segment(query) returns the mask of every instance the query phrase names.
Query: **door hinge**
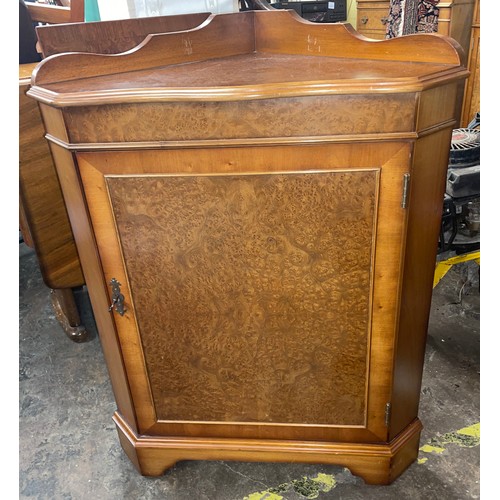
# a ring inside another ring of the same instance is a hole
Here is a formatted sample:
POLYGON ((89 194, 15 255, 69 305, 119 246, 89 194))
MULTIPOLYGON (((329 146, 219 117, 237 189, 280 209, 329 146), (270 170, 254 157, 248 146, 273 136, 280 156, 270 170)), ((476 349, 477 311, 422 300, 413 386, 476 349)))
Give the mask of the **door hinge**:
POLYGON ((390 402, 388 402, 387 404, 386 402, 385 413, 385 423, 386 427, 389 427, 391 415, 391 410, 392 406, 390 402))
POLYGON ((403 208, 407 208, 408 202, 409 188, 410 178, 410 174, 406 172, 403 176, 403 187, 402 194, 401 207, 403 208))
POLYGON ((121 283, 120 283, 114 278, 112 278, 109 284, 112 289, 112 300, 111 304, 109 308, 110 313, 114 308, 122 317, 126 311, 124 304, 124 297, 121 292, 120 287, 121 283))

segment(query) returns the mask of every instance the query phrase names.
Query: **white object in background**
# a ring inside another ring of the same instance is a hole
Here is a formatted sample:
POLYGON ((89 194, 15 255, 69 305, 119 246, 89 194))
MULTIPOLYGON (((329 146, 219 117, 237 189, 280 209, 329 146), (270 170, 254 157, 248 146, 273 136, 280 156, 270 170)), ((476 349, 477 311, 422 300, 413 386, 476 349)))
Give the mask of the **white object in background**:
POLYGON ((129 9, 128 0, 98 0, 98 5, 100 18, 102 21, 122 19, 127 19, 131 17, 129 9))
POLYGON ((237 12, 239 11, 239 4, 238 0, 192 0, 181 2, 174 0, 127 0, 130 14, 130 17, 147 17, 165 15, 173 15, 204 12, 209 12, 215 14, 237 12))

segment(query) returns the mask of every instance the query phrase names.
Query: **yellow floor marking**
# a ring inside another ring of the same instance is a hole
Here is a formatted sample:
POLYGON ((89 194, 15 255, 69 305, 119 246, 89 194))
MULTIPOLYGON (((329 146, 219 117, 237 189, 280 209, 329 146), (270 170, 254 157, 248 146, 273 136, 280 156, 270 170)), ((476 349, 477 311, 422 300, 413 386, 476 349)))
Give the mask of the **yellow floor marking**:
MULTIPOLYGON (((466 427, 465 427, 454 432, 447 433, 441 436, 434 437, 426 444, 422 446, 419 450, 424 453, 431 453, 442 454, 446 449, 443 445, 450 444, 455 444, 461 447, 474 447, 480 445, 480 422, 466 427)), ((428 458, 419 458, 417 463, 422 464, 426 462, 428 458)))
POLYGON ((336 481, 333 475, 330 474, 318 473, 316 477, 311 479, 315 482, 319 483, 322 487, 322 491, 327 492, 334 488, 336 485, 336 481))
POLYGON ((281 484, 276 487, 272 487, 267 490, 252 493, 244 498, 244 500, 283 500, 283 497, 279 494, 291 490, 292 490, 303 498, 314 499, 324 492, 328 492, 335 488, 337 483, 334 476, 330 474, 319 473, 314 477, 309 477, 305 476, 301 479, 289 481, 291 482, 281 484))
MULTIPOLYGON (((334 475, 330 474, 319 473, 314 477, 309 477, 305 476, 301 479, 295 480, 261 491, 252 493, 247 496, 242 500, 284 500, 284 497, 280 494, 292 490, 300 496, 307 499, 317 499, 321 493, 330 491, 336 487, 337 483, 334 475)), ((469 426, 431 439, 428 443, 423 445, 419 450, 424 453, 435 454, 442 454, 447 449, 443 446, 450 443, 465 447, 473 447, 479 445, 480 437, 480 422, 469 426)), ((419 457, 417 463, 422 465, 428 461, 428 457, 419 457)))
POLYGON ((463 428, 457 431, 458 434, 461 434, 470 436, 478 438, 480 437, 480 423, 478 423, 472 425, 468 427, 463 428))
POLYGON ((453 265, 473 260, 480 266, 480 251, 470 253, 459 255, 437 263, 435 269, 434 280, 433 287, 435 287, 451 268, 453 265))
POLYGON ((253 493, 248 496, 246 496, 244 500, 283 500, 283 496, 275 494, 268 491, 263 491, 261 492, 257 492, 253 493))
POLYGON ((420 451, 427 453, 435 453, 440 454, 444 452, 445 450, 446 449, 441 447, 435 446, 431 446, 433 445, 426 444, 420 448, 420 451))

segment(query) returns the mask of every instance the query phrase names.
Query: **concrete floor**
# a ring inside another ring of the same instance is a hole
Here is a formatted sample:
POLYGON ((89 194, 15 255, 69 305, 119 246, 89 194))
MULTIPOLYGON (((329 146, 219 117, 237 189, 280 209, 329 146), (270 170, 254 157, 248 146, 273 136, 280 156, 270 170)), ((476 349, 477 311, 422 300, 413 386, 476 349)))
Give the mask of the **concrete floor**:
POLYGON ((20 286, 19 291, 20 334, 19 359, 19 498, 94 500, 123 499, 234 500, 365 499, 460 499, 479 498, 479 303, 478 267, 472 263, 454 266, 434 291, 422 391, 420 417, 424 425, 419 460, 390 486, 369 486, 340 467, 317 465, 223 462, 181 462, 158 479, 141 477, 122 451, 111 419, 115 406, 106 368, 85 289, 78 294, 83 319, 91 333, 91 340, 80 345, 70 341, 61 330, 50 304, 49 292, 43 283, 33 251, 21 243, 19 247, 20 286))

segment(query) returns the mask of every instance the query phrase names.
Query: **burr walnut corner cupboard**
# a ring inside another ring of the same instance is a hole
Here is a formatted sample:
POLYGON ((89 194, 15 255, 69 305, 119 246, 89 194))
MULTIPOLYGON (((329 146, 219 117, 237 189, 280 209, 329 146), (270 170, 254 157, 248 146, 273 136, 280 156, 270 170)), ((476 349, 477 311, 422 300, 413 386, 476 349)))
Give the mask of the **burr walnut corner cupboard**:
POLYGON ((64 54, 45 59, 34 71, 30 95, 39 101, 99 330, 117 404, 114 419, 123 448, 143 475, 158 475, 177 461, 188 459, 329 463, 346 466, 370 483, 390 483, 416 458, 421 427, 417 414, 426 333, 450 139, 467 70, 461 48, 450 39, 436 35, 420 35, 377 42, 360 38, 349 26, 311 24, 287 11, 251 11, 210 17, 196 30, 150 36, 135 50, 120 55, 64 54))

